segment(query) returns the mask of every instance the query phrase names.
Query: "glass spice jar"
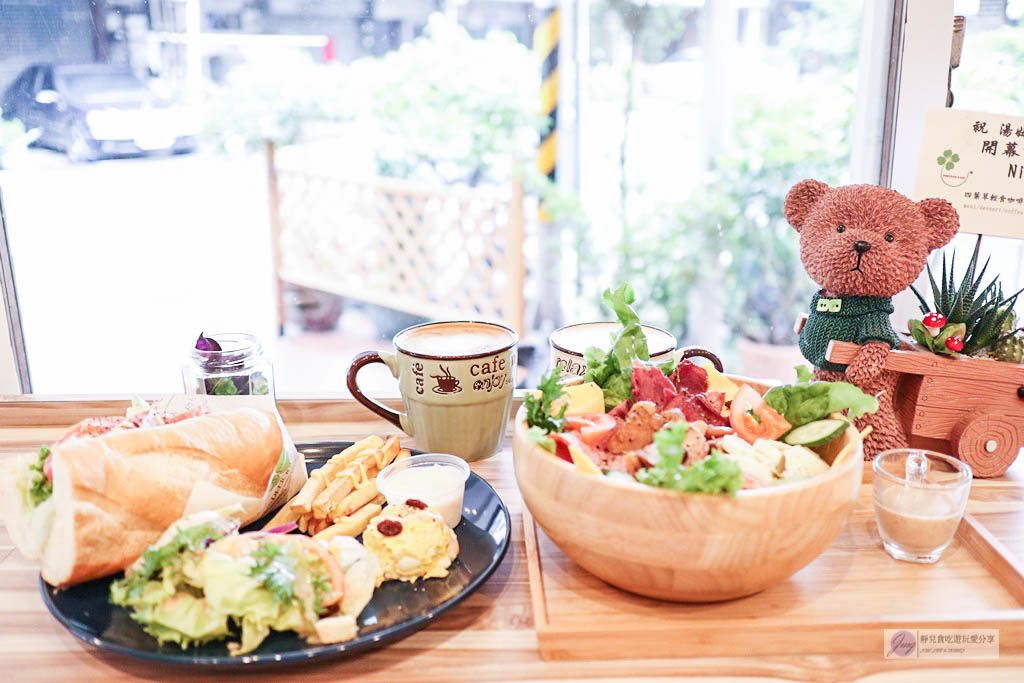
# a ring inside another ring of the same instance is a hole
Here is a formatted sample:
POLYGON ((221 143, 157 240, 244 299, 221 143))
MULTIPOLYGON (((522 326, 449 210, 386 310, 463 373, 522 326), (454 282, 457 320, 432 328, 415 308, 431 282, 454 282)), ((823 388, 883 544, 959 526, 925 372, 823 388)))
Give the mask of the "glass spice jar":
POLYGON ((182 373, 185 393, 193 394, 222 395, 275 395, 272 363, 264 356, 262 345, 254 335, 243 333, 218 333, 207 336, 201 334, 191 353, 191 362, 183 368, 182 373))

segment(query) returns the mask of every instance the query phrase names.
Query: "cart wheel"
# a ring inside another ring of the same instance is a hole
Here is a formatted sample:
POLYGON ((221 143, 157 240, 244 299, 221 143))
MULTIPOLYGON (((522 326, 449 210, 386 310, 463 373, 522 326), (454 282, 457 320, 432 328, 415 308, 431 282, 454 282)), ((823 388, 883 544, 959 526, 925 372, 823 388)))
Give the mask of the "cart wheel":
POLYGON ((950 440, 955 456, 967 463, 972 468, 974 476, 984 478, 998 477, 1004 474, 1014 462, 1021 446, 1017 425, 1004 416, 975 412, 963 419, 952 431, 950 440))

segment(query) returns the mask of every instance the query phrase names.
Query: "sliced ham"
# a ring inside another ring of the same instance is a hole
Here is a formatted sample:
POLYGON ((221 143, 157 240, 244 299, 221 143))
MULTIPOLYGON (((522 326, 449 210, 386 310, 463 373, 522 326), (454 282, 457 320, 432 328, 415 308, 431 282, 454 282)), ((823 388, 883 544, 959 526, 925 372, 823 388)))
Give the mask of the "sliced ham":
POLYGON ((624 420, 630 409, 633 405, 633 401, 629 399, 626 399, 610 411, 607 413, 611 416, 620 420, 624 420))
POLYGON ((707 372, 701 367, 684 358, 677 366, 670 376, 670 382, 679 394, 699 394, 707 391, 709 385, 707 372))
POLYGON ((647 366, 641 363, 635 363, 633 367, 632 382, 632 397, 635 402, 650 402, 657 406, 661 406, 677 394, 676 388, 666 375, 657 366, 647 366))
POLYGON ((691 422, 700 420, 711 426, 727 426, 729 423, 728 419, 722 416, 720 412, 706 402, 703 395, 683 397, 682 405, 679 406, 686 420, 691 422))

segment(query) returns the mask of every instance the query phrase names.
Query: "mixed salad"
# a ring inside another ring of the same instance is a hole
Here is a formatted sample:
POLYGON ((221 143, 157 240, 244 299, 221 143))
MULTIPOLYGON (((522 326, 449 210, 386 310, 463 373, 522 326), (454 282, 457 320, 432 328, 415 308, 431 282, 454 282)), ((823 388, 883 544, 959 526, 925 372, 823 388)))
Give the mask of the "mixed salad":
POLYGON ((352 537, 338 537, 327 543, 302 535, 288 534, 295 524, 266 532, 238 533, 240 507, 195 513, 178 521, 125 572, 125 576, 110 586, 110 602, 129 609, 134 620, 161 643, 174 642, 182 647, 225 638, 236 638, 227 645, 232 656, 253 651, 273 631, 293 630, 315 644, 352 640, 358 632, 356 618, 372 596, 377 570, 377 559, 352 537))
POLYGON ((800 366, 796 383, 773 387, 763 396, 751 386, 737 384, 714 369, 698 365, 687 359, 658 366, 650 363, 644 335, 632 305, 636 296, 626 284, 604 292, 603 302, 616 313, 621 325, 607 350, 592 347, 585 352, 588 370, 581 383, 566 385, 556 369, 544 376, 537 390, 525 396, 528 438, 554 455, 573 464, 581 471, 684 492, 726 493, 809 478, 827 471, 832 464, 814 449, 838 438, 856 418, 879 409, 877 400, 850 383, 814 381, 809 370, 800 366))

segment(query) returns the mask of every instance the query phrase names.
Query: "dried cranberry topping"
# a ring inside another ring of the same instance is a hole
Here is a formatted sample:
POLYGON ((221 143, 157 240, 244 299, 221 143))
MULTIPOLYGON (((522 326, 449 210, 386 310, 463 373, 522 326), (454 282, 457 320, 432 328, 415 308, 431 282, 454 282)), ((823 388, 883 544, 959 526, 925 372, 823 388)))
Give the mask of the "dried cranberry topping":
POLYGON ((377 524, 378 531, 385 536, 394 536, 398 534, 402 531, 402 524, 396 520, 384 520, 377 524))
POLYGON ((420 500, 416 499, 407 499, 405 503, 407 505, 421 510, 427 508, 427 504, 420 500))

